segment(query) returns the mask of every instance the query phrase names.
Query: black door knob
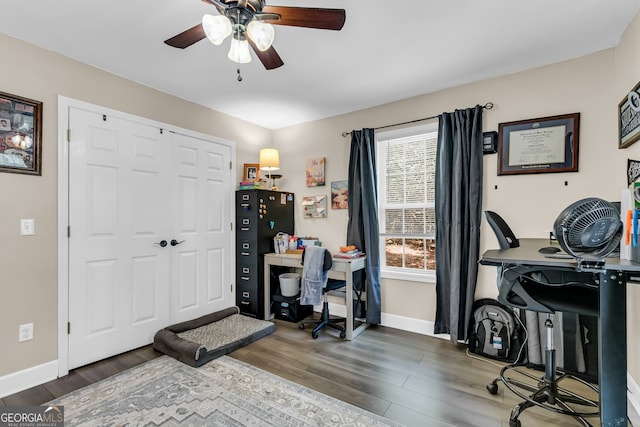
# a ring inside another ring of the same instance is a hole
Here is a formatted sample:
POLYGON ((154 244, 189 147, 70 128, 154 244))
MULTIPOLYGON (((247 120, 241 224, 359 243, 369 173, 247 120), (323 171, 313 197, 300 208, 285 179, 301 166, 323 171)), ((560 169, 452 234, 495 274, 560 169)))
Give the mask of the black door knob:
POLYGON ((184 242, 186 240, 183 240, 179 242, 177 240, 173 239, 172 239, 170 243, 172 247, 173 246, 176 246, 184 242))
POLYGON ((166 247, 167 245, 167 241, 165 240, 161 240, 160 242, 156 242, 153 244, 156 244, 162 247, 166 247))

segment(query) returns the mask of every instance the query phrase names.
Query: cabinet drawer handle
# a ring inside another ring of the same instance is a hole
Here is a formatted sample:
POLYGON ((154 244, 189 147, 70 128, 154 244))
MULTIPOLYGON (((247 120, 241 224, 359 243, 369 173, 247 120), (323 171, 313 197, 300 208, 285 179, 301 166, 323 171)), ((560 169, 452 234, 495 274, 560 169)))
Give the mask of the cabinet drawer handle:
POLYGON ((241 255, 244 256, 248 256, 251 254, 248 252, 241 252, 241 255))
POLYGON ((250 302, 246 301, 242 301, 241 304, 246 305, 250 305, 250 302))
POLYGON ((245 280, 246 281, 251 280, 249 279, 251 278, 247 277, 242 276, 241 279, 241 280, 245 280))

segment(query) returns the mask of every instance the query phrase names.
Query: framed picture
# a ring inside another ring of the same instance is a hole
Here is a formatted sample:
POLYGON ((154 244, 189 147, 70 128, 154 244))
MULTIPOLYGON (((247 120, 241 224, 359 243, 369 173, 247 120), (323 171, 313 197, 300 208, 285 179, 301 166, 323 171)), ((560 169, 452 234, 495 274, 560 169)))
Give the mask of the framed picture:
POLYGON ((640 81, 618 105, 619 121, 618 120, 619 134, 619 149, 627 147, 640 140, 640 81))
POLYGON ((42 124, 42 102, 0 92, 0 172, 5 172, 37 175, 41 175, 41 146, 42 124))
POLYGON ((320 195, 318 196, 307 196, 303 197, 302 203, 303 209, 303 218, 326 218, 327 196, 325 195, 320 195))
POLYGON ((578 172, 579 123, 580 113, 569 114, 504 123, 499 123, 498 162, 498 175, 543 173, 566 172, 578 172))
POLYGON ((313 158, 307 160, 306 176, 306 187, 325 186, 325 157, 319 158, 313 158))
POLYGON ((348 209, 348 180, 341 181, 331 181, 331 209, 348 209))
POLYGON ((260 176, 260 168, 259 164, 244 164, 244 168, 243 179, 244 182, 254 182, 259 180, 260 176))

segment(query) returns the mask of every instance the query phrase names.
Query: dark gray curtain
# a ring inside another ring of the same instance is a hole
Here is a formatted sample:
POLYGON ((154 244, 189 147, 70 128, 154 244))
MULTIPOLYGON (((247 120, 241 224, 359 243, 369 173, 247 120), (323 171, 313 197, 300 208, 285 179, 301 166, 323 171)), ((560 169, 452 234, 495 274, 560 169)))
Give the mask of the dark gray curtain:
POLYGON ((450 333, 452 342, 467 339, 469 321, 474 297, 478 269, 480 228, 482 204, 483 162, 482 157, 482 107, 478 105, 476 107, 440 115, 436 162, 435 207, 436 211, 436 289, 437 299, 436 316, 434 333, 450 333))
POLYGON ((380 274, 379 255, 379 232, 374 131, 373 129, 364 129, 360 131, 352 131, 351 147, 350 152, 348 184, 348 212, 349 218, 347 232, 347 245, 354 245, 366 253, 366 268, 364 274, 354 274, 354 287, 358 293, 364 289, 366 293, 366 323, 371 324, 381 324, 380 274))

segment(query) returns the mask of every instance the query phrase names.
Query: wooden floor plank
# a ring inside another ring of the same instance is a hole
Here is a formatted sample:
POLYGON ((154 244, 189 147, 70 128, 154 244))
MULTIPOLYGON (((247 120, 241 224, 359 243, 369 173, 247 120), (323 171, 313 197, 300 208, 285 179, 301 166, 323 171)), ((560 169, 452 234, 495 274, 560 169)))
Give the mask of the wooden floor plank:
MULTIPOLYGON (((294 323, 276 321, 276 332, 251 344, 234 351, 230 356, 286 379, 409 426, 488 426, 507 426, 511 408, 520 400, 501 385, 497 395, 491 395, 484 387, 499 374, 502 364, 468 354, 464 347, 452 345, 449 341, 385 327, 370 327, 354 341, 341 340, 334 331, 321 331, 318 339, 312 339, 309 329, 299 330, 294 323)), ((2 399, 0 405, 39 405, 59 396, 152 359, 161 355, 150 346, 142 348, 74 370, 67 376, 2 399)), ((520 418, 523 426, 579 426, 574 419, 537 408, 525 410, 520 418)), ((594 425, 599 426, 598 420, 593 420, 594 425)))

